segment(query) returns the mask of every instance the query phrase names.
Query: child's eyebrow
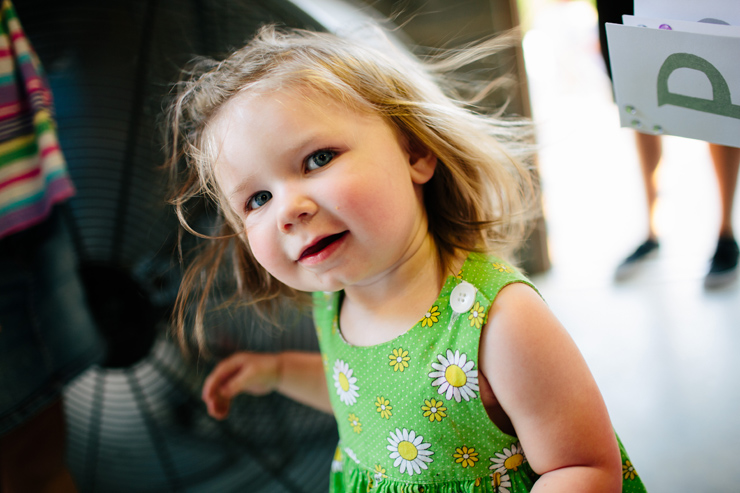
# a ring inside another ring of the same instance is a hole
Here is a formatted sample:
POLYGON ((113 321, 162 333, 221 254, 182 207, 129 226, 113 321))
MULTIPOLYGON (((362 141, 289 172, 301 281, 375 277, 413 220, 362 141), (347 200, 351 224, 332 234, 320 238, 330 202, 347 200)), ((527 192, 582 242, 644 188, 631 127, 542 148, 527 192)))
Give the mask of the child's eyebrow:
POLYGON ((241 194, 249 185, 253 178, 254 173, 250 173, 241 179, 239 181, 235 187, 231 191, 226 193, 226 196, 229 203, 233 202, 234 197, 241 194))

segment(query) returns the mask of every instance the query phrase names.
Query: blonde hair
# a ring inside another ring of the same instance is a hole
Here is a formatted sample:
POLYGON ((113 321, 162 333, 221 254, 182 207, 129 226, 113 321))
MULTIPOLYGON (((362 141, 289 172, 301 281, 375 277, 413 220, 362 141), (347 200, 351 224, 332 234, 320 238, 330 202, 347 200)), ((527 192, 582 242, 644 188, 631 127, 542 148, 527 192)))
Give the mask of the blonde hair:
POLYGON ((527 163, 530 148, 526 122, 477 113, 472 105, 497 86, 499 79, 477 88, 473 97, 463 102, 461 88, 444 77, 446 73, 496 53, 512 41, 496 38, 438 55, 424 63, 389 46, 381 50, 329 34, 264 26, 247 45, 222 61, 203 59, 196 61, 178 86, 167 113, 166 146, 168 167, 177 186, 172 201, 183 228, 205 238, 188 224, 187 206, 194 198, 204 197, 217 205, 222 222, 219 233, 187 268, 178 297, 174 316, 181 344, 186 345, 185 327, 190 300, 197 299, 192 322, 197 343, 202 348, 204 339, 203 324, 207 299, 217 285, 218 273, 229 255, 236 285, 233 299, 249 300, 265 313, 273 313, 283 299, 306 299, 265 272, 252 257, 239 216, 229 207, 215 180, 214 165, 217 147, 209 129, 223 106, 244 91, 268 91, 280 88, 304 88, 342 103, 355 110, 374 113, 382 117, 412 150, 429 150, 439 159, 435 174, 424 187, 424 200, 429 220, 429 230, 436 244, 441 264, 446 268, 457 251, 484 251, 506 256, 521 242, 532 215, 536 192, 527 163))

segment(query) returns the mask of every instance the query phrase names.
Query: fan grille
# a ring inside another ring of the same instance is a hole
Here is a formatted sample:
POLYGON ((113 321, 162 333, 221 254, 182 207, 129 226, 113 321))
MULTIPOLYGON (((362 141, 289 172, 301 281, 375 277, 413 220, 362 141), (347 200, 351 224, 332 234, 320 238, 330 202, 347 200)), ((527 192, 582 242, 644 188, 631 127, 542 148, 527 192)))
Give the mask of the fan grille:
MULTIPOLYGON (((287 0, 111 0, 104 2, 96 0, 24 0, 16 5, 17 13, 48 75, 55 99, 59 137, 78 194, 70 201, 71 214, 66 217, 72 231, 92 312, 109 348, 106 364, 91 368, 67 387, 64 394, 68 428, 68 463, 82 492, 183 491, 326 492, 329 464, 337 438, 333 418, 276 395, 259 398, 241 396, 235 400, 230 418, 220 423, 209 418, 199 397, 203 379, 211 366, 186 362, 166 335, 166 320, 181 278, 176 256, 177 221, 166 201, 166 180, 159 168, 163 160, 157 122, 165 99, 182 66, 197 54, 219 58, 248 39, 259 26, 268 22, 317 29, 321 27, 287 0)), ((312 326, 305 319, 295 329, 277 333, 259 324, 248 310, 236 310, 219 319, 212 335, 223 355, 241 349, 276 351, 286 349, 317 350, 312 326)))

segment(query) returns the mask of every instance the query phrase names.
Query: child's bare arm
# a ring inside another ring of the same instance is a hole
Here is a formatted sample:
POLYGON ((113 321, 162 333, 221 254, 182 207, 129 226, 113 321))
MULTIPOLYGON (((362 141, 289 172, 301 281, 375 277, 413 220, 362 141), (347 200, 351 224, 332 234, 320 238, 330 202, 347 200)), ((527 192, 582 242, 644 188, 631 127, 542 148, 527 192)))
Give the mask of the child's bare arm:
POLYGON ((254 395, 263 395, 273 391, 277 391, 297 401, 323 411, 332 413, 320 353, 287 351, 279 353, 262 353, 242 352, 236 353, 221 361, 207 377, 202 390, 202 397, 207 406, 208 412, 213 418, 222 419, 228 416, 231 400, 240 393, 248 393, 254 395))
POLYGON ((506 287, 500 292, 491 310, 481 341, 480 368, 514 427, 533 470, 542 475, 532 492, 592 492, 605 493, 621 491, 621 460, 615 435, 601 394, 581 354, 568 334, 534 290, 518 282, 506 287))
POLYGON ((276 390, 284 395, 302 403, 328 413, 333 413, 329 397, 326 379, 321 354, 316 352, 305 352, 289 351, 281 353, 281 362, 280 379, 276 390))

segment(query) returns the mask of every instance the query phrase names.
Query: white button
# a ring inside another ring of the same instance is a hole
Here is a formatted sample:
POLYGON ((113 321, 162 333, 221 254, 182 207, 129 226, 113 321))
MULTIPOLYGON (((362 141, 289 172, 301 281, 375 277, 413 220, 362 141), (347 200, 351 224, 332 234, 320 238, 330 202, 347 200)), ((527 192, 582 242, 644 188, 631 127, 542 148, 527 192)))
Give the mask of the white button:
POLYGON ((473 285, 465 281, 463 281, 452 290, 450 297, 450 305, 453 311, 457 313, 464 313, 470 310, 474 303, 477 290, 473 285))

